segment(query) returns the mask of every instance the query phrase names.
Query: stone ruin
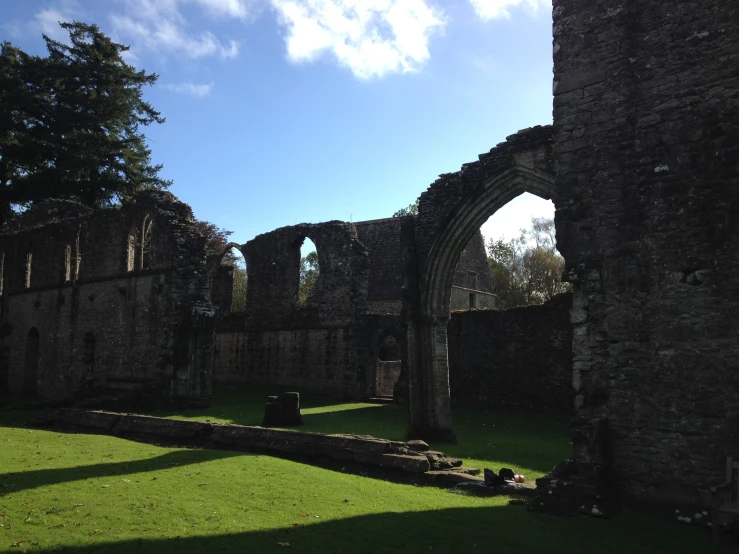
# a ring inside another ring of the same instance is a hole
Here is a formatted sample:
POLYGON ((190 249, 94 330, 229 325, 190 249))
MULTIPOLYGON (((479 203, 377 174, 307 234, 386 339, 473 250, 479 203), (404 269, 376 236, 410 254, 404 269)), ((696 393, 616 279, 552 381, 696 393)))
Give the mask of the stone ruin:
MULTIPOLYGON (((347 397, 407 396, 407 366, 406 329, 403 312, 415 240, 412 216, 353 223, 336 221, 287 227, 263 234, 238 247, 245 257, 249 284, 245 313, 228 314, 220 319, 216 336, 214 380, 224 382, 242 381, 312 388, 347 397), (316 246, 320 269, 319 276, 305 305, 300 305, 298 298, 300 247, 307 236, 316 246)), ((469 240, 456 270, 452 292, 456 300, 452 308, 465 311, 473 303, 480 311, 498 306, 481 233, 477 231, 469 240)), ((229 286, 217 273, 220 267, 212 265, 213 297, 230 298, 229 286)))
POLYGON ((269 396, 265 408, 265 413, 262 422, 262 426, 267 427, 294 426, 302 424, 303 422, 300 410, 300 400, 299 393, 295 392, 289 392, 274 396, 269 396))
MULTIPOLYGON (((0 344, 0 384, 12 391, 63 397, 102 387, 120 391, 148 387, 163 401, 194 403, 208 402, 214 341, 219 380, 247 379, 301 387, 317 384, 331 393, 361 396, 376 392, 379 343, 391 334, 402 357, 397 392, 409 401, 412 436, 454 440, 451 385, 474 381, 453 372, 471 370, 485 356, 452 343, 462 339, 473 349, 484 329, 531 328, 529 315, 503 316, 491 311, 489 321, 455 321, 452 308, 459 258, 487 217, 520 193, 529 192, 555 202, 557 242, 574 293, 560 308, 569 312, 569 327, 560 318, 549 332, 555 380, 571 393, 573 458, 551 478, 591 514, 595 496, 673 504, 703 504, 701 491, 721 478, 725 457, 739 452, 739 178, 739 5, 733 0, 659 0, 653 1, 553 0, 553 125, 522 130, 455 173, 443 175, 421 195, 418 216, 395 220, 399 272, 376 281, 392 283, 393 295, 372 286, 372 261, 361 224, 333 222, 284 228, 259 236, 240 247, 247 260, 249 287, 246 314, 221 317, 214 340, 218 271, 205 258, 202 239, 192 228, 189 210, 169 195, 149 192, 127 207, 89 214, 56 206, 16 231, 2 234, 2 340, 0 344), (296 307, 300 239, 309 236, 316 243, 321 269, 320 288, 307 308, 296 307), (155 225, 152 241, 143 240, 149 220, 155 225)), ((561 411, 537 396, 518 402, 519 386, 511 381, 504 396, 490 380, 475 404, 561 411)), ((532 372, 535 387, 544 373, 532 372)), ((526 354, 525 339, 515 349, 526 354)))
POLYGON ((128 396, 141 403, 147 398, 153 405, 170 404, 204 407, 210 403, 213 339, 217 312, 209 300, 205 262, 205 240, 193 225, 191 209, 166 192, 142 192, 123 207, 94 211, 75 203, 54 201, 41 203, 25 214, 0 237, 0 291, 2 298, 0 349, 0 390, 14 394, 59 401, 97 398, 106 403, 128 396))

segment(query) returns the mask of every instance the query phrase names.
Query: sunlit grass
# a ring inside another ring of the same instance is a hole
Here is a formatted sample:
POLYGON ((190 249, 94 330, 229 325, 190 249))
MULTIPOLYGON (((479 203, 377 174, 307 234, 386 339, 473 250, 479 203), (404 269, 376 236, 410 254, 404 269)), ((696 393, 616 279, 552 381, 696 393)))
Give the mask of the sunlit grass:
MULTIPOLYGON (((319 468, 267 456, 221 451, 163 448, 105 436, 43 431, 24 427, 31 413, 0 412, 0 552, 60 552, 72 554, 271 552, 355 553, 443 553, 494 552, 502 554, 595 552, 608 554, 689 553, 709 551, 709 531, 640 517, 625 516, 613 521, 551 517, 528 512, 521 507, 508 505, 508 498, 479 498, 456 495, 437 488, 399 484, 319 468)), ((506 432, 498 435, 498 445, 525 425, 525 419, 513 418, 506 432)), ((379 413, 383 408, 345 411, 345 413, 379 413)), ((737 548, 726 542, 723 553, 737 548)))
POLYGON ((325 406, 310 408, 305 408, 300 411, 304 416, 309 415, 314 415, 318 414, 339 412, 369 408, 380 408, 385 407, 381 404, 367 403, 358 402, 360 403, 340 403, 333 406, 325 406))
MULTIPOLYGON (((560 416, 520 414, 506 414, 456 409, 453 413, 454 427, 459 439, 459 444, 433 443, 434 448, 463 459, 467 466, 497 470, 503 467, 509 467, 524 475, 530 481, 547 473, 555 463, 571 456, 571 447, 567 431, 567 419, 560 416)), ((408 407, 392 404, 379 404, 342 401, 310 391, 301 391, 301 409, 305 423, 298 430, 326 433, 347 433, 374 436, 391 440, 404 440, 408 419, 408 407)), ((231 385, 218 385, 214 388, 212 408, 202 411, 157 411, 155 415, 171 417, 234 423, 248 425, 260 425, 267 396, 277 394, 286 390, 270 386, 235 384, 231 385)))

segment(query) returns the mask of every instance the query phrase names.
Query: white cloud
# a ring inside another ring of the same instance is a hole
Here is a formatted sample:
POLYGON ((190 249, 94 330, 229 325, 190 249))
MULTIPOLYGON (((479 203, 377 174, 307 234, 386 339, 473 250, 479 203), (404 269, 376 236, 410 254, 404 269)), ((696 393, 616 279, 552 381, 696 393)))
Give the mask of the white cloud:
POLYGON ((478 16, 484 20, 488 20, 500 18, 510 18, 510 13, 509 8, 522 6, 534 13, 541 7, 547 7, 551 8, 552 0, 469 0, 478 16))
POLYGON ((143 49, 165 54, 184 55, 193 59, 215 56, 225 59, 237 57, 239 51, 239 43, 233 40, 223 41, 209 31, 189 32, 188 25, 180 11, 180 5, 184 3, 197 4, 209 14, 243 18, 247 16, 246 6, 250 2, 243 0, 125 0, 126 14, 111 14, 110 19, 114 30, 122 41, 131 42, 135 50, 143 49))
POLYGON ((486 240, 491 239, 495 240, 502 239, 506 242, 520 236, 520 230, 531 226, 531 217, 538 217, 553 218, 555 210, 552 202, 528 193, 523 193, 510 201, 492 215, 481 227, 481 231, 486 240))
POLYGON ((69 36, 68 32, 60 27, 59 22, 70 22, 76 19, 79 19, 82 13, 82 7, 74 0, 62 0, 55 5, 38 11, 34 16, 33 26, 54 40, 62 42, 68 42, 69 36))
POLYGON ((10 37, 17 38, 23 36, 23 30, 21 24, 17 21, 11 21, 0 26, 7 32, 10 37))
POLYGON ((247 0, 188 0, 189 2, 197 4, 214 16, 225 16, 244 20, 250 18, 254 12, 254 2, 247 0))
POLYGON ((278 13, 280 21, 287 29, 286 41, 288 58, 294 62, 311 62, 327 52, 333 54, 340 64, 347 67, 360 79, 368 79, 396 72, 409 72, 417 70, 429 57, 428 44, 430 36, 445 25, 443 13, 423 0, 270 0, 278 13))
POLYGON ((183 83, 161 85, 166 89, 181 94, 193 96, 198 98, 202 98, 208 95, 212 92, 214 85, 213 81, 206 84, 199 84, 188 82, 183 83))

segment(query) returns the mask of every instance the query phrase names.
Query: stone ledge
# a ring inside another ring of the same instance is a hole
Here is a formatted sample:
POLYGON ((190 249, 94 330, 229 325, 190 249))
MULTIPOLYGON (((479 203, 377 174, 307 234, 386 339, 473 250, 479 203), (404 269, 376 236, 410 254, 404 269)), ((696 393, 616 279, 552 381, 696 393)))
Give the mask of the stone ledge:
POLYGON ((417 475, 427 474, 431 482, 455 484, 461 480, 480 480, 474 476, 479 470, 463 467, 461 460, 449 458, 442 452, 430 451, 428 445, 422 441, 399 442, 359 435, 323 434, 301 431, 172 419, 151 416, 91 410, 60 409, 46 415, 38 424, 67 427, 112 435, 134 440, 180 446, 247 451, 261 451, 280 455, 322 458, 340 462, 353 462, 369 466, 399 470, 417 475))

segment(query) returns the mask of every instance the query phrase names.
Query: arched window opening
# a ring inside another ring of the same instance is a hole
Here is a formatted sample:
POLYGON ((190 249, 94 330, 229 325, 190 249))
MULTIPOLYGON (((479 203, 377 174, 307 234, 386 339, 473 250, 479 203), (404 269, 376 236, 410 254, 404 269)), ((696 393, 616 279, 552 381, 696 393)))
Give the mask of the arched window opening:
POLYGON ((320 269, 317 248, 311 239, 306 237, 299 242, 300 256, 298 295, 298 307, 317 307, 320 302, 320 269))
POLYGON ((148 214, 144 219, 141 230, 141 243, 138 269, 149 269, 151 266, 152 244, 153 236, 153 220, 148 214))
POLYGON ((402 357, 400 342, 393 336, 388 334, 380 344, 378 350, 378 357, 376 377, 376 395, 379 397, 393 397, 395 386, 399 379, 401 373, 402 357))
POLYGON ((95 350, 96 346, 94 333, 90 332, 86 332, 83 337, 82 360, 89 372, 94 372, 95 354, 95 350))
POLYGON ((135 226, 132 225, 128 232, 126 248, 126 271, 130 272, 135 270, 136 266, 137 236, 135 226))
POLYGON ((26 337, 25 354, 24 374, 23 383, 23 395, 28 396, 36 396, 38 389, 38 382, 40 338, 38 330, 35 327, 30 329, 26 337))
MULTIPOLYGON (((500 208, 480 227, 485 239, 485 249, 492 273, 499 309, 505 309, 530 305, 542 304, 557 295, 570 290, 570 285, 560 280, 564 269, 564 260, 556 249, 554 218, 554 205, 552 201, 524 192, 500 208)), ((479 304, 486 300, 481 294, 475 294, 479 304)))
POLYGON ((75 281, 79 279, 80 266, 81 262, 80 239, 80 234, 78 230, 75 239, 74 248, 72 253, 71 264, 71 280, 75 281))
POLYGON ((33 256, 31 251, 29 250, 26 255, 25 269, 24 282, 24 288, 29 289, 31 286, 32 259, 33 256))
POLYGON ((71 282, 72 262, 72 250, 70 245, 65 245, 64 262, 64 282, 71 282))
POLYGON ((224 254, 221 260, 219 275, 219 281, 217 289, 217 303, 222 314, 235 313, 244 313, 246 310, 246 299, 248 284, 248 278, 245 260, 240 250, 235 246, 228 249, 224 254))

